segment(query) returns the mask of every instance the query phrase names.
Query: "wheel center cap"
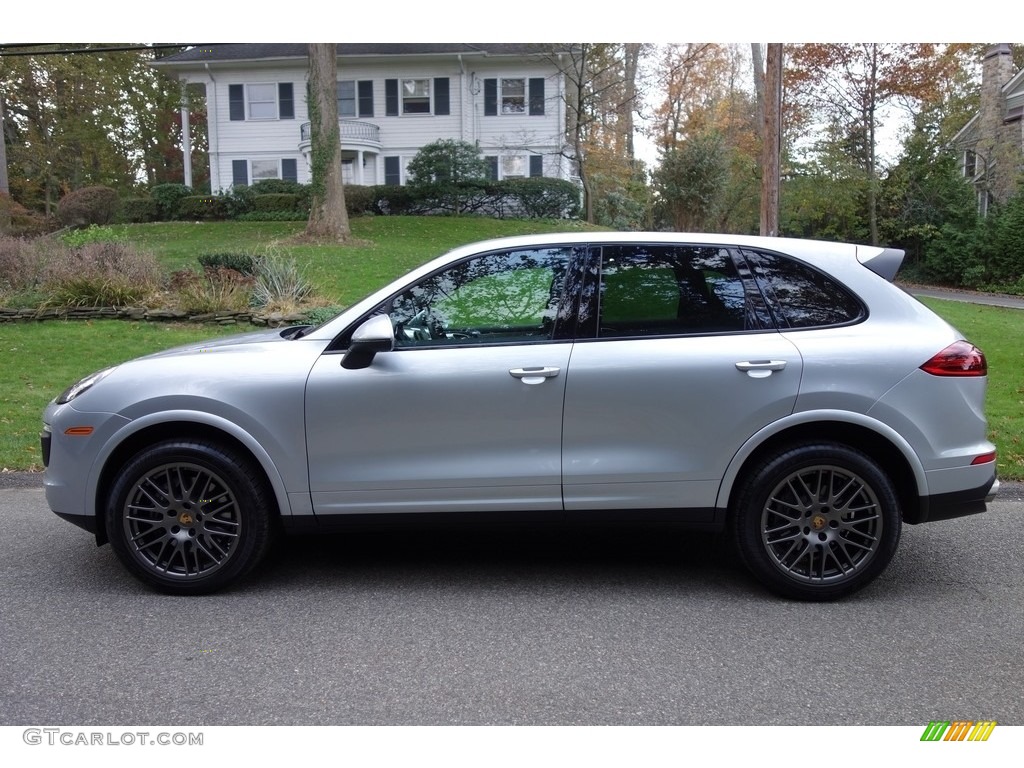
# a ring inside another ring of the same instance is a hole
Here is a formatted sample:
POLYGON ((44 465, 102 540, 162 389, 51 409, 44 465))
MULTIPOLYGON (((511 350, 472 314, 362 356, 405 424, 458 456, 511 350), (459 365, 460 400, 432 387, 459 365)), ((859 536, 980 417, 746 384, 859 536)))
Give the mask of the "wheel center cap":
POLYGON ((826 527, 827 521, 825 517, 821 515, 815 515, 810 522, 811 526, 814 530, 819 531, 826 527))
POLYGON ((178 520, 181 525, 188 526, 193 523, 193 518, 191 514, 187 512, 183 512, 179 517, 178 520))

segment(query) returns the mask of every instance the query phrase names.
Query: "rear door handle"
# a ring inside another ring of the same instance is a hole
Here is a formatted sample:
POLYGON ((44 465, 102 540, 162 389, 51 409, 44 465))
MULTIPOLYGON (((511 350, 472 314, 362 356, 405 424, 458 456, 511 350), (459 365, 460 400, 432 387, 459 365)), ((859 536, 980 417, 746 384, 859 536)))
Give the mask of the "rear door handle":
POLYGON ((759 361, 745 361, 735 363, 736 368, 742 372, 746 372, 750 377, 757 378, 762 378, 770 376, 775 371, 781 371, 786 367, 787 361, 765 360, 759 361))
POLYGON ((557 376, 561 369, 557 367, 525 367, 523 368, 515 368, 509 370, 510 375, 522 381, 526 384, 538 384, 549 378, 557 376))

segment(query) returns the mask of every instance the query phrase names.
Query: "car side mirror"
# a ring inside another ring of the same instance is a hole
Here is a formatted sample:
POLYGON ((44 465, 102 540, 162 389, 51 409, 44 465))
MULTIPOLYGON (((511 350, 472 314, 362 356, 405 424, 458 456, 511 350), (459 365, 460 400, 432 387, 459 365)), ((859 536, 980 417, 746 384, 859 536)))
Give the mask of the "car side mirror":
POLYGON ((346 369, 360 369, 368 367, 378 352, 388 352, 394 349, 394 328, 389 315, 375 315, 365 321, 353 332, 348 349, 342 359, 341 366, 346 369))

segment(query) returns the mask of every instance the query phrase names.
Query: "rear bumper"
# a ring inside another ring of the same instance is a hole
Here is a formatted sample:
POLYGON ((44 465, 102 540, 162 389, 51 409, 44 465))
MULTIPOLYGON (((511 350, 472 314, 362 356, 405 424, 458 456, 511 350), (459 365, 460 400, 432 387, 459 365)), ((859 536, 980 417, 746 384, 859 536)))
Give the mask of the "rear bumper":
POLYGON ((994 500, 999 488, 999 482, 993 473, 992 477, 980 486, 969 490, 933 495, 920 498, 916 516, 904 515, 904 521, 911 524, 940 521, 986 512, 986 504, 994 500))

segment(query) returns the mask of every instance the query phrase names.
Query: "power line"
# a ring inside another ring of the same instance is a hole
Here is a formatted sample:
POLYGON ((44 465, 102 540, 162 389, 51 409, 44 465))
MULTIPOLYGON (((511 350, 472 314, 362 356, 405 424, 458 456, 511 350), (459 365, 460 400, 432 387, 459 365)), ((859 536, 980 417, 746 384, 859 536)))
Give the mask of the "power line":
POLYGON ((111 52, 150 51, 187 48, 196 45, 187 43, 173 44, 162 44, 114 46, 105 46, 86 48, 61 48, 53 50, 22 50, 26 49, 48 49, 52 46, 63 45, 56 43, 49 43, 43 44, 38 43, 34 44, 0 44, 0 56, 10 57, 29 56, 92 54, 111 52))

